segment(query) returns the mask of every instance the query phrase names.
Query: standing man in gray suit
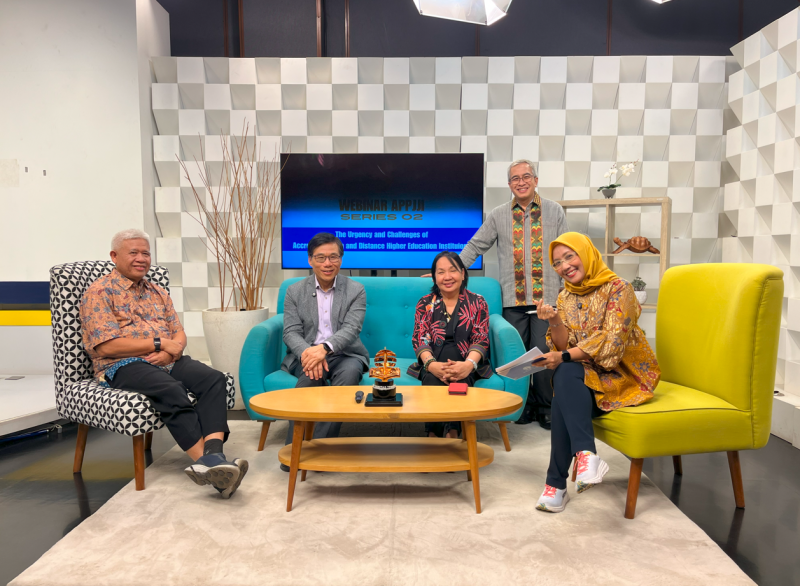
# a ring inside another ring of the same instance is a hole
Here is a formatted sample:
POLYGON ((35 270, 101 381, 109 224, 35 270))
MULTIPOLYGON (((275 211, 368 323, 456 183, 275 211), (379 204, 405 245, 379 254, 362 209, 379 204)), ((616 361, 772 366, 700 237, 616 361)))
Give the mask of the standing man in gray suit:
MULTIPOLYGON (((568 230, 565 212, 558 203, 541 198, 537 192, 538 178, 534 164, 527 160, 516 160, 508 167, 508 183, 513 195, 510 201, 495 208, 488 214, 482 226, 466 245, 460 255, 465 266, 469 267, 496 242, 503 299, 503 317, 517 329, 527 350, 535 346, 544 351, 546 347, 547 322, 537 318, 535 304, 539 299, 554 307, 561 285, 561 280, 552 267, 549 257, 549 243, 568 230)), ((550 429, 550 407, 552 399, 552 371, 545 370, 532 376, 532 385, 525 410, 517 423, 528 423, 535 419, 546 429, 550 429)))
MULTIPOLYGON (((359 337, 366 311, 366 294, 363 285, 339 274, 344 250, 340 239, 329 233, 318 233, 308 243, 309 264, 314 274, 288 287, 284 302, 284 342, 289 350, 280 368, 298 378, 297 387, 323 386, 329 383, 334 386, 357 385, 369 364, 368 352, 359 337)), ((341 427, 340 422, 320 422, 315 425, 314 438, 337 437, 341 427)), ((286 442, 291 444, 293 429, 290 424, 286 442)), ((286 472, 290 469, 284 465, 280 465, 286 472)))

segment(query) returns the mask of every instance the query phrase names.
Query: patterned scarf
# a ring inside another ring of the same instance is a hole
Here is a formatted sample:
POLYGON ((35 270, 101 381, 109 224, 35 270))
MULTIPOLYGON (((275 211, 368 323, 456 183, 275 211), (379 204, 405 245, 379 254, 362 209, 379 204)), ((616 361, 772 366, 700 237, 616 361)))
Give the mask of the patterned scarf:
MULTIPOLYGON (((525 258, 524 239, 524 211, 519 204, 515 204, 512 209, 512 232, 516 306, 527 306, 526 293, 525 258)), ((542 258, 543 246, 540 199, 537 193, 534 197, 534 204, 531 208, 531 216, 530 229, 532 298, 534 302, 543 298, 543 269, 542 258)))

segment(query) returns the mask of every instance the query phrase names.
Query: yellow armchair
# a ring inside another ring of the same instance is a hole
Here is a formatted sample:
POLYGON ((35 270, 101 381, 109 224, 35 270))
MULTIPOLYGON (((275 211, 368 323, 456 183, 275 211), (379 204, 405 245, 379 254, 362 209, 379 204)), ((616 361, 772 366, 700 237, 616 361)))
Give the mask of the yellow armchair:
POLYGON ((656 321, 656 353, 663 374, 651 400, 639 406, 620 409, 594 420, 595 437, 632 458, 624 518, 634 518, 643 461, 645 457, 672 456, 676 475, 682 473, 680 455, 727 451, 736 507, 745 508, 738 451, 764 447, 769 439, 783 291, 783 272, 773 266, 756 264, 715 264, 676 266, 665 273, 659 293, 656 321))

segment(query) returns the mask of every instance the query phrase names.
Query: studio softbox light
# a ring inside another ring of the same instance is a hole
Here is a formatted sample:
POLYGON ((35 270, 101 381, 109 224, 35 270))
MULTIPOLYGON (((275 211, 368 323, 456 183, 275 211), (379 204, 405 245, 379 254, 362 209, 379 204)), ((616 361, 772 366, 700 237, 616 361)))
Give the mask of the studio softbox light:
POLYGON ((485 25, 490 25, 506 15, 512 0, 413 0, 421 15, 429 16, 485 25))

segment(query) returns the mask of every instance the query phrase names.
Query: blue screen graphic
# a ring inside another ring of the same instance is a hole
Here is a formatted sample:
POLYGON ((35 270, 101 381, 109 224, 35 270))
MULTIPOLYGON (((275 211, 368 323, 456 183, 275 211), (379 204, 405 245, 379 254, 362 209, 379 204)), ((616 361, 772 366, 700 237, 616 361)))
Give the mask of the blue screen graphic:
MULTIPOLYGON (((448 153, 442 154, 281 154, 282 234, 281 247, 282 265, 285 269, 309 269, 307 247, 310 239, 319 232, 329 232, 339 237, 345 248, 342 264, 343 269, 430 269, 434 256, 444 250, 460 252, 483 222, 483 154, 448 153)), ((482 256, 469 268, 482 269, 482 256)))

